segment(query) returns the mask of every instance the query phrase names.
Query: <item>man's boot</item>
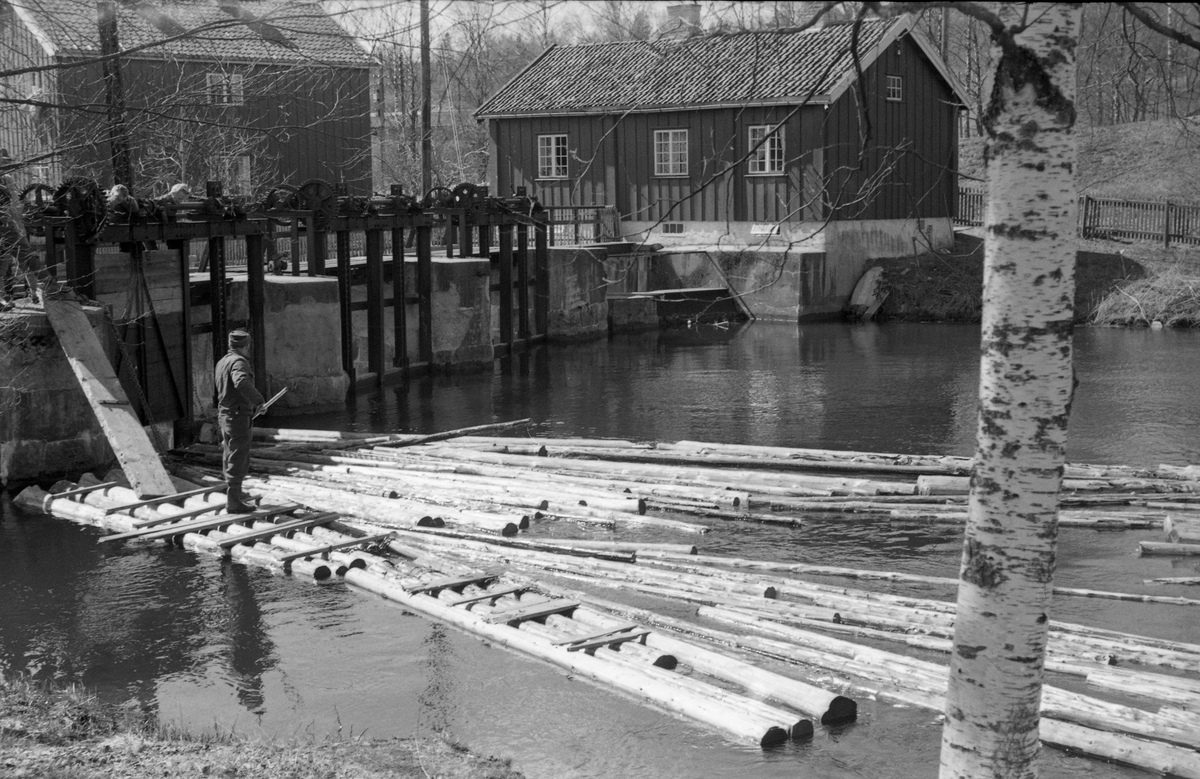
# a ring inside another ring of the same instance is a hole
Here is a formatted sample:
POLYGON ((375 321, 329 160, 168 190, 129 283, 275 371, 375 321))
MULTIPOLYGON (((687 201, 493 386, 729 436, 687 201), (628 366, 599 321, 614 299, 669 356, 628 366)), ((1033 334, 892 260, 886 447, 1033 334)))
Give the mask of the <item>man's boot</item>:
POLYGON ((228 484, 226 492, 226 510, 227 514, 244 514, 251 513, 255 508, 250 502, 249 498, 241 491, 241 480, 231 480, 228 484))

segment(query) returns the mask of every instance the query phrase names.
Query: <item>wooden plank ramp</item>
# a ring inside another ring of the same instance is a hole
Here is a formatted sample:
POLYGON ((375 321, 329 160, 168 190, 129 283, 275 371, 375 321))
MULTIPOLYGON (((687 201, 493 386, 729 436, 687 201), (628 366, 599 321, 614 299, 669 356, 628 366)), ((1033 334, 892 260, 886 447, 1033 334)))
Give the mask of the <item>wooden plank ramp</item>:
POLYGON ((65 299, 47 299, 44 303, 46 313, 75 375, 134 491, 142 498, 170 495, 176 492, 170 477, 134 411, 103 348, 79 302, 65 299))

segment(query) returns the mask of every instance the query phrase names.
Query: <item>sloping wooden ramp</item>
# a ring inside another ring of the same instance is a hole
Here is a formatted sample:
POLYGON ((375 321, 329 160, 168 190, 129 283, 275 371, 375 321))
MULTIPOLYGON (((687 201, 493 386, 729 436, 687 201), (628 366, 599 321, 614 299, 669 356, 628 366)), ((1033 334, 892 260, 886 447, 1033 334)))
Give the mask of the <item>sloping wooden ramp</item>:
POLYGON ((176 490, 145 430, 139 422, 110 362, 79 303, 75 301, 47 299, 44 304, 46 313, 73 370, 110 444, 134 491, 142 498, 175 494, 176 490))

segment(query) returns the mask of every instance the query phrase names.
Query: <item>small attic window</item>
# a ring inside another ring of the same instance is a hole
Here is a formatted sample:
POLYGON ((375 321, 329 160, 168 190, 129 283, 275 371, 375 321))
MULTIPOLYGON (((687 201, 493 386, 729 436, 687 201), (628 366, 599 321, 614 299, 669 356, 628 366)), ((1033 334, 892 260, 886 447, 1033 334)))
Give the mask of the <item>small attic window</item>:
POLYGON ((243 23, 248 28, 267 41, 288 48, 295 48, 295 44, 278 28, 271 24, 264 21, 246 9, 234 4, 221 4, 220 10, 243 23))

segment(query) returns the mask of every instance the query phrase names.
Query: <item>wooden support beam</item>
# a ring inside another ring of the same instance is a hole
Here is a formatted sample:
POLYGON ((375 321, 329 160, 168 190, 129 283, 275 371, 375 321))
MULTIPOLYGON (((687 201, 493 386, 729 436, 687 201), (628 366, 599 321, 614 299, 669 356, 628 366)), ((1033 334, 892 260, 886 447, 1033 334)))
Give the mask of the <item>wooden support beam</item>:
POLYGON ((44 303, 44 310, 82 390, 135 492, 140 496, 154 496, 174 494, 175 488, 146 432, 128 404, 128 400, 110 361, 79 302, 65 299, 46 299, 44 303))
POLYGON ((499 234, 499 292, 498 296, 499 316, 499 331, 496 342, 505 349, 510 349, 513 338, 513 229, 511 224, 502 224, 498 226, 499 234))
POLYGON ((105 509, 105 515, 124 512, 144 506, 155 506, 165 503, 185 500, 190 497, 208 494, 224 490, 227 485, 214 485, 174 494, 152 498, 105 509))
POLYGON ((497 579, 504 572, 498 571, 491 571, 480 574, 461 577, 446 578, 404 588, 406 592, 413 594, 434 592, 446 589, 455 589, 472 584, 480 584, 497 579))
POLYGON ((518 594, 530 589, 530 585, 520 585, 487 592, 476 596, 462 598, 452 603, 453 606, 463 606, 475 603, 494 600, 507 595, 518 594))
POLYGON ((610 646, 633 640, 639 640, 650 634, 650 630, 642 629, 631 632, 612 634, 605 637, 577 643, 573 643, 567 646, 567 651, 584 651, 595 648, 610 646))
POLYGON ((210 305, 212 332, 212 359, 214 364, 227 352, 227 323, 225 293, 226 279, 225 254, 225 237, 215 237, 208 240, 208 263, 210 287, 210 305))
MULTIPOLYGON (((238 524, 261 519, 267 519, 298 509, 299 505, 289 504, 257 510, 246 514, 228 514, 217 517, 209 517, 176 524, 167 528, 145 526, 141 529, 102 537, 99 542, 105 542, 137 538, 144 540, 156 540, 162 538, 168 538, 190 532, 201 532, 234 524, 238 524)), ((169 519, 163 518, 165 523, 185 515, 172 515, 169 519)), ((209 511, 220 507, 209 507, 209 511)))
POLYGON ((55 499, 62 499, 84 494, 114 486, 122 486, 122 483, 118 481, 108 481, 82 487, 79 487, 59 493, 52 493, 51 497, 55 499))
POLYGON ((406 286, 404 252, 404 229, 395 227, 391 230, 392 244, 392 294, 394 347, 392 365, 397 368, 408 368, 408 360, 406 286))
POLYGON ((338 230, 335 235, 340 323, 341 327, 341 342, 342 366, 353 384, 356 378, 356 369, 354 357, 354 330, 352 310, 352 284, 350 248, 350 232, 346 230, 338 230))
POLYGON ((429 225, 422 225, 417 228, 416 240, 417 270, 418 322, 418 360, 432 366, 433 360, 432 316, 432 256, 431 251, 432 229, 429 225))
POLYGON ((283 522, 271 528, 239 534, 235 537, 220 541, 218 545, 223 549, 228 550, 234 546, 281 534, 330 523, 342 515, 337 512, 328 512, 288 522, 283 522))
POLYGON ((535 321, 534 325, 538 336, 545 336, 548 329, 549 293, 550 288, 549 267, 548 225, 543 215, 536 224, 535 231, 534 280, 535 288, 535 321))
POLYGON ((503 623, 513 625, 524 621, 533 620, 556 614, 562 614, 576 609, 580 604, 575 601, 556 599, 518 607, 513 609, 497 612, 489 616, 486 621, 493 624, 503 623))
POLYGON ((517 225, 516 256, 517 296, 517 338, 522 341, 528 341, 530 334, 530 317, 529 306, 530 302, 529 287, 530 283, 529 250, 529 226, 523 222, 517 225))
POLYGON ((193 370, 192 337, 192 313, 189 242, 185 240, 173 240, 168 242, 168 248, 176 253, 181 288, 182 308, 181 314, 182 324, 181 352, 183 365, 183 417, 175 423, 175 442, 177 446, 190 445, 193 441, 192 430, 195 419, 194 399, 195 393, 193 370))
POLYGON ((365 237, 367 304, 367 353, 368 371, 375 375, 377 384, 381 384, 385 368, 384 309, 383 238, 381 230, 366 230, 365 237))
POLYGON ((224 504, 207 504, 207 505, 179 512, 168 514, 153 518, 134 522, 133 527, 137 529, 159 526, 169 523, 197 517, 202 515, 219 511, 224 509, 224 504))
POLYGON ((323 276, 325 272, 325 237, 324 232, 317 229, 316 219, 315 215, 305 216, 305 233, 307 257, 307 272, 309 276, 323 276))
POLYGON ((264 241, 261 234, 252 234, 245 237, 247 257, 247 286, 249 330, 253 347, 251 353, 256 386, 262 395, 267 396, 271 394, 267 386, 267 378, 265 312, 264 241))
POLYGON ((394 537, 394 533, 386 533, 356 538, 352 540, 318 547, 314 547, 295 552, 280 555, 276 555, 279 561, 286 564, 296 559, 321 555, 331 552, 354 547, 380 543, 394 537))
POLYGON ((635 630, 642 627, 635 623, 628 623, 628 624, 610 628, 590 634, 582 636, 577 636, 553 641, 552 645, 558 646, 586 642, 630 630, 635 630))

